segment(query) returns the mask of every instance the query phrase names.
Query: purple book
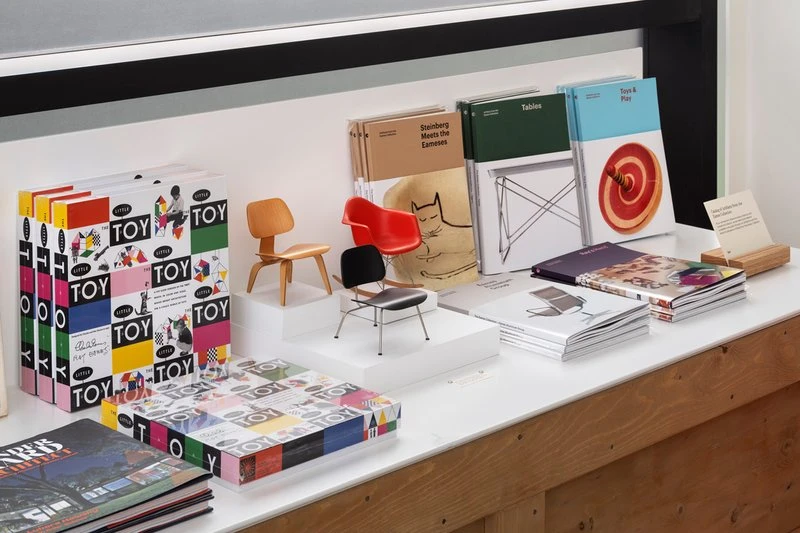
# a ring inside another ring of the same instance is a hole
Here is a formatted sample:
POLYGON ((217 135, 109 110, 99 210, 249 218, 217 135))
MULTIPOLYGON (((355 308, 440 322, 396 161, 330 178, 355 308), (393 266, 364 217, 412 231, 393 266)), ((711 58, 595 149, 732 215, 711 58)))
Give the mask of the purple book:
POLYGON ((599 244, 594 245, 547 260, 532 267, 532 276, 577 285, 577 278, 583 274, 633 260, 646 254, 607 242, 599 244))

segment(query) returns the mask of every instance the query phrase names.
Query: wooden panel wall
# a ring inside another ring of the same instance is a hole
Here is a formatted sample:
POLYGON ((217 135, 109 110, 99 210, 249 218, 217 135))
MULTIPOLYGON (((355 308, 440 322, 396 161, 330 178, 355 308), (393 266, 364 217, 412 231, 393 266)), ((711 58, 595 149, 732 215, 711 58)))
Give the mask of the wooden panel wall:
MULTIPOLYGON (((415 533, 455 531, 548 491, 771 394, 800 381, 800 318, 796 317, 605 391, 526 421, 253 527, 251 531, 265 532, 314 531, 322 527, 332 531, 407 531, 415 533)), ((592 514, 576 522, 574 512, 563 519, 558 513, 552 518, 547 504, 546 531, 563 520, 573 525, 571 531, 590 530, 598 520, 592 514)), ((698 464, 712 464, 704 460, 697 463, 667 463, 679 472, 696 469, 698 464)), ((652 464, 666 463, 669 457, 653 456, 652 464)), ((775 435, 765 433, 764 442, 775 435)), ((598 480, 601 488, 606 480, 598 480)))
POLYGON ((547 533, 574 533, 582 530, 597 533, 643 532, 650 533, 668 532, 703 533, 742 531, 758 533, 788 533, 800 524, 800 384, 796 384, 698 427, 694 428, 547 492, 547 533))

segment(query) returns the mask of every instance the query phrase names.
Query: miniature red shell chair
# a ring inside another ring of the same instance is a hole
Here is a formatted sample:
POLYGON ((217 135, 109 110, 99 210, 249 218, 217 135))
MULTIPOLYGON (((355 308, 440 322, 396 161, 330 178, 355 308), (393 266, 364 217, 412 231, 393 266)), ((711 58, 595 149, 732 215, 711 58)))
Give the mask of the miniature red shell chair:
POLYGON ((350 197, 345 205, 342 223, 350 226, 355 245, 360 246, 368 244, 374 245, 383 256, 394 256, 413 251, 421 245, 422 239, 416 215, 403 211, 381 207, 361 197, 350 197))

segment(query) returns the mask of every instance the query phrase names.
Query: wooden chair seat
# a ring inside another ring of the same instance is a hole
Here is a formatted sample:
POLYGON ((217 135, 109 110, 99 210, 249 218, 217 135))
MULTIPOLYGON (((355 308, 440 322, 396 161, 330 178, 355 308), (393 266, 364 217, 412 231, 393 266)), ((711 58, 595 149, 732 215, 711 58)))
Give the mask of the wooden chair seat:
POLYGON ((325 253, 330 250, 330 245, 317 243, 303 243, 293 245, 282 252, 277 252, 269 254, 258 252, 255 254, 265 259, 273 258, 277 260, 293 260, 302 259, 325 253))

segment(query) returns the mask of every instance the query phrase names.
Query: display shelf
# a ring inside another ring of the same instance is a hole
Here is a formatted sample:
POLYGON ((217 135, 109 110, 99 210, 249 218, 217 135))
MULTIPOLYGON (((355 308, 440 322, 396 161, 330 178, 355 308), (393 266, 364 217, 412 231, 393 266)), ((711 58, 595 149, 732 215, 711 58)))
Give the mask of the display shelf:
POLYGON ((232 322, 238 326, 277 338, 287 338, 303 334, 336 323, 338 319, 339 301, 337 295, 330 295, 323 289, 295 281, 287 286, 286 306, 280 306, 280 283, 273 283, 255 287, 251 293, 241 291, 234 294, 232 298, 232 322))
MULTIPOLYGON (((0 91, 6 96, 0 116, 9 116, 293 76, 482 50, 632 29, 642 29, 645 43, 644 75, 658 77, 663 119, 662 127, 673 182, 675 211, 680 221, 703 225, 708 223, 700 203, 716 196, 717 146, 717 0, 643 0, 611 5, 437 23, 345 35, 326 36, 197 53, 187 52, 171 57, 127 58, 117 55, 103 64, 45 62, 45 69, 0 72, 0 91)), ((239 494, 214 483, 214 513, 175 527, 170 531, 231 531, 266 520, 435 455, 693 355, 708 348, 799 314, 800 304, 791 297, 800 287, 797 259, 785 267, 751 280, 749 300, 679 324, 654 323, 650 337, 567 363, 553 362, 503 345, 498 356, 389 393, 404 401, 403 424, 397 438, 327 464, 313 465, 303 471, 239 494)), ((10 386, 10 417, 0 420, 0 443, 12 442, 82 417, 100 418, 97 408, 69 415, 10 386)), ((676 234, 628 244, 652 252, 696 258, 701 250, 716 246, 712 233, 683 226, 676 234)), ((185 153, 185 147, 171 148, 176 158, 185 153)), ((43 150, 49 157, 35 157, 45 166, 53 154, 43 150)), ((256 174, 259 161, 246 169, 256 174)), ((233 163, 224 160, 223 172, 233 163)), ((208 126, 199 120, 197 130, 208 126)))
POLYGON ((334 339, 335 326, 317 330, 308 334, 289 339, 286 348, 297 363, 341 378, 371 390, 380 391, 390 390, 417 382, 497 355, 500 349, 499 326, 451 311, 441 309, 425 314, 424 319, 430 339, 426 340, 419 320, 415 318, 383 325, 383 355, 378 355, 378 331, 370 322, 353 318, 346 318, 338 339, 334 339))
MULTIPOLYGON (((703 351, 800 314, 800 260, 795 252, 793 262, 748 281, 748 300, 675 324, 653 321, 650 335, 567 363, 560 363, 502 345, 500 356, 432 378, 411 386, 386 392, 403 401, 403 424, 393 441, 382 443, 328 464, 311 466, 303 472, 238 494, 214 483, 214 513, 176 527, 170 531, 231 531, 257 523, 498 431, 502 429, 690 357, 703 351)), ((75 414, 63 413, 31 396, 14 389, 11 393, 9 418, 0 420, 0 434, 3 442, 11 442, 84 416, 98 418, 97 409, 75 414)), ((630 248, 691 259, 699 257, 701 251, 717 245, 712 231, 679 225, 677 233, 626 243, 630 248)))
POLYGON ((99 60, 85 59, 86 52, 55 54, 50 57, 9 59, 0 61, 0 116, 9 116, 169 94, 369 66, 464 53, 629 30, 643 30, 646 51, 644 64, 645 76, 658 78, 664 142, 667 149, 676 213, 680 222, 703 226, 709 224, 701 203, 717 196, 717 0, 653 0, 577 2, 551 0, 547 2, 519 2, 520 6, 490 6, 453 12, 413 15, 414 23, 405 23, 395 17, 350 23, 351 30, 337 30, 334 24, 315 28, 269 30, 261 42, 234 39, 221 49, 207 48, 200 52, 183 42, 167 52, 159 43, 141 46, 155 49, 142 55, 129 55, 126 46, 101 55, 99 60))

